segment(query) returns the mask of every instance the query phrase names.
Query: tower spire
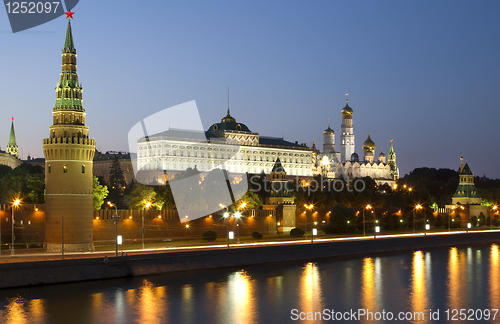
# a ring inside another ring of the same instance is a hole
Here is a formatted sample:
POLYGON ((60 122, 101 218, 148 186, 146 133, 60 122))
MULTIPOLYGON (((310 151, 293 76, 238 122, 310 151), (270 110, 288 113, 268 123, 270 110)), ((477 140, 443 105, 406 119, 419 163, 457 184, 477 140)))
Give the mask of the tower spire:
POLYGON ((229 101, 229 85, 228 88, 228 103, 227 116, 229 117, 230 116, 229 101))
POLYGON ((71 53, 76 54, 76 48, 75 50, 72 34, 72 32, 70 20, 68 20, 68 24, 67 29, 64 46, 63 51, 63 53, 71 53))
POLYGON ((7 146, 7 153, 8 153, 16 157, 18 157, 18 147, 16 141, 14 127, 13 120, 14 122, 14 117, 12 117, 11 120, 11 127, 8 145, 7 146))

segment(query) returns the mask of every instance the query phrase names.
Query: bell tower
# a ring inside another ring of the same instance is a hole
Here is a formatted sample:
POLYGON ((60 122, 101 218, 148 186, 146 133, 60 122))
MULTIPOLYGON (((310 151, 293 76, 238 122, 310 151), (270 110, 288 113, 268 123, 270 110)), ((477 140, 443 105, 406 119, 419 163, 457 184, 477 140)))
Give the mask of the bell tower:
POLYGON ((95 151, 95 139, 89 139, 89 131, 85 123, 85 111, 82 104, 82 95, 83 89, 78 80, 76 60, 76 50, 74 46, 70 21, 68 22, 64 46, 62 53, 62 70, 59 81, 56 87, 56 101, 53 110, 53 124, 50 128, 49 137, 43 140, 43 150, 45 158, 45 183, 46 187, 45 202, 45 237, 47 245, 47 252, 61 252, 61 245, 62 221, 64 221, 64 251, 75 252, 93 251, 93 159, 95 151))

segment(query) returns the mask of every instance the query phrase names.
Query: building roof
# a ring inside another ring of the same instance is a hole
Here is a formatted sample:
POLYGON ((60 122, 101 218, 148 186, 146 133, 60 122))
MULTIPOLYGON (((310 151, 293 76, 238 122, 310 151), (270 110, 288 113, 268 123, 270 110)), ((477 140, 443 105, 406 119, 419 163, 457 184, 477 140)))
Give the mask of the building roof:
POLYGON ((352 108, 348 106, 348 101, 346 98, 346 106, 341 110, 341 114, 344 115, 352 116, 353 112, 352 108))
POLYGON ((465 165, 465 166, 459 168, 457 172, 458 172, 459 175, 473 175, 473 174, 467 162, 465 165))
POLYGON ((369 132, 367 140, 363 143, 363 150, 370 149, 370 150, 374 150, 375 148, 375 144, 372 140, 369 132))
POLYGON ((68 20, 68 25, 65 40, 63 51, 63 53, 67 53, 67 52, 71 53, 76 54, 76 49, 75 49, 73 40, 71 27, 70 20, 68 20))
POLYGON ((279 158, 280 157, 278 157, 275 162, 275 163, 271 172, 285 172, 284 167, 283 167, 279 158))

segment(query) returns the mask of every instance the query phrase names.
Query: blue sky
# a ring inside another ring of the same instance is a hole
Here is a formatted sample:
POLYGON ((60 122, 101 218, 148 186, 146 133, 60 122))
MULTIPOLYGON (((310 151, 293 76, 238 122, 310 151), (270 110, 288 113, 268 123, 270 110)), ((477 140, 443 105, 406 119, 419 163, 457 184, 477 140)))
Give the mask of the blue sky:
MULTIPOLYGON (((357 153, 370 131, 379 153, 381 145, 386 154, 392 137, 402 176, 418 166, 457 168, 462 154, 476 174, 500 178, 498 143, 500 52, 500 2, 496 1, 191 1, 108 1, 86 0, 74 7, 73 34, 78 56, 78 72, 84 88, 84 105, 91 137, 96 138, 98 150, 128 151, 127 133, 134 124, 157 111, 191 100, 196 100, 205 129, 222 118, 227 108, 227 89, 229 85, 231 113, 238 121, 246 124, 252 131, 293 141, 322 144, 322 133, 329 117, 335 131, 338 151, 341 119, 340 111, 345 104, 345 93, 349 93, 349 103, 353 110, 357 153)), ((42 139, 48 136, 55 96, 54 88, 58 80, 61 67, 61 55, 67 23, 63 17, 24 32, 12 34, 6 12, 0 13, 0 89, 0 147, 5 150, 8 140, 11 115, 15 117, 17 141, 23 156, 42 157, 42 139)))

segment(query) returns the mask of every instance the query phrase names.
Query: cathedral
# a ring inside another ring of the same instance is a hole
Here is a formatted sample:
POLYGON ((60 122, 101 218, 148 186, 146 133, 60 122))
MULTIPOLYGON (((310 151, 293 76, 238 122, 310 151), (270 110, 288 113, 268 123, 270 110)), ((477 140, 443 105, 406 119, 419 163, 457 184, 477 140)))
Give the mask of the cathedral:
POLYGON ((399 170, 396 163, 396 154, 394 151, 392 138, 388 157, 381 151, 375 161, 375 144, 371 138, 370 132, 362 146, 363 154, 361 161, 359 156, 355 151, 355 137, 353 129, 353 110, 349 105, 346 98, 346 105, 341 111, 342 121, 341 125, 340 146, 340 152, 336 151, 335 142, 335 133, 328 122, 328 127, 323 133, 323 152, 316 148, 315 142, 312 146, 313 154, 313 164, 312 169, 313 175, 322 175, 328 178, 344 178, 371 177, 379 184, 383 184, 394 185, 399 177, 399 170))

